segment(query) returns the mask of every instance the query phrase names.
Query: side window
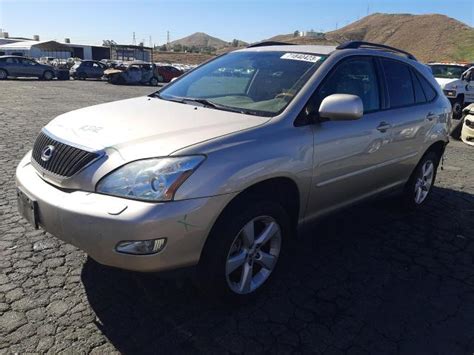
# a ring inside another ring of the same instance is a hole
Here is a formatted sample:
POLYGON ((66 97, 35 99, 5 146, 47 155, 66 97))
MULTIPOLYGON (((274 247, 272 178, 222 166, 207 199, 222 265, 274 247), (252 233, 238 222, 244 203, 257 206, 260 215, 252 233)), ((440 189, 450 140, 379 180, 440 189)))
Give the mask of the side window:
POLYGON ((424 103, 427 101, 420 82, 413 70, 411 70, 413 86, 414 87, 415 101, 417 103, 424 103))
POLYGON ((6 63, 11 64, 18 64, 18 60, 15 58, 9 57, 11 58, 7 58, 6 61, 6 63))
POLYGON ((420 82, 422 87, 427 101, 430 102, 435 99, 435 98, 437 94, 436 92, 431 85, 421 74, 417 73, 416 72, 416 76, 420 82))
POLYGON ((383 59, 381 61, 383 66, 390 102, 390 107, 394 108, 412 105, 415 103, 414 91, 409 68, 408 66, 395 60, 383 59))
POLYGON ((377 76, 373 60, 370 58, 356 58, 347 60, 337 65, 336 69, 328 76, 319 89, 317 95, 317 104, 319 105, 325 97, 334 94, 349 94, 359 96, 363 103, 365 113, 380 109, 380 100, 377 76))

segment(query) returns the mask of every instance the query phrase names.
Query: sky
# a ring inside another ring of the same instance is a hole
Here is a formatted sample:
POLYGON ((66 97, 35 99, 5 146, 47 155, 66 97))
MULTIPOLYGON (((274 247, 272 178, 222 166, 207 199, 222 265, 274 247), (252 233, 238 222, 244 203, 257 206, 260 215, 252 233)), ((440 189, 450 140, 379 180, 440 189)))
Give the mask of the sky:
POLYGON ((227 41, 237 38, 249 42, 259 41, 280 34, 303 30, 330 31, 344 26, 373 12, 422 14, 439 13, 452 17, 474 27, 474 0, 324 0, 205 0, 201 1, 183 0, 56 0, 0 0, 0 29, 9 32, 10 36, 31 37, 36 34, 40 35, 41 40, 56 40, 61 41, 68 36, 72 43, 101 44, 103 39, 112 39, 121 44, 131 44, 135 33, 136 43, 145 40, 145 45, 154 44, 166 43, 168 30, 172 41, 196 32, 204 32, 227 41))

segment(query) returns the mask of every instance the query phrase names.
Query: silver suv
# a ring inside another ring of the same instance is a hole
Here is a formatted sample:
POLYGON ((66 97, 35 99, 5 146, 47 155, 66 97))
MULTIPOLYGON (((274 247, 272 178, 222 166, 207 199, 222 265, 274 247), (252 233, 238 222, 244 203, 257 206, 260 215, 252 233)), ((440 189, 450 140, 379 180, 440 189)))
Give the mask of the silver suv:
POLYGON ((21 161, 16 171, 19 211, 36 227, 40 226, 55 236, 82 249, 100 263, 124 269, 152 272, 196 266, 198 282, 207 293, 230 299, 243 299, 260 289, 273 274, 281 253, 302 223, 385 192, 400 191, 407 206, 416 208, 425 204, 435 180, 436 171, 448 140, 451 107, 428 68, 409 54, 392 48, 363 42, 350 42, 339 47, 259 44, 221 56, 189 72, 152 95, 94 106, 60 115, 43 128, 31 151, 21 161))

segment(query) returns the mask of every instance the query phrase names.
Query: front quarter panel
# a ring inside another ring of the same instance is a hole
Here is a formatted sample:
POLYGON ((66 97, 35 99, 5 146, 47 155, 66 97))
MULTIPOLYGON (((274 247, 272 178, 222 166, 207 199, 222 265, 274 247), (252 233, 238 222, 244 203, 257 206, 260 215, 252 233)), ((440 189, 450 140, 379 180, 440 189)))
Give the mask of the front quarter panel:
POLYGON ((175 196, 175 200, 180 200, 238 192, 260 182, 273 178, 282 177, 291 179, 296 183, 300 194, 300 213, 304 212, 311 182, 312 174, 313 150, 313 126, 296 127, 289 126, 283 121, 271 123, 256 129, 215 140, 207 144, 202 144, 178 151, 174 155, 201 154, 207 154, 207 159, 185 182, 178 190, 175 196))

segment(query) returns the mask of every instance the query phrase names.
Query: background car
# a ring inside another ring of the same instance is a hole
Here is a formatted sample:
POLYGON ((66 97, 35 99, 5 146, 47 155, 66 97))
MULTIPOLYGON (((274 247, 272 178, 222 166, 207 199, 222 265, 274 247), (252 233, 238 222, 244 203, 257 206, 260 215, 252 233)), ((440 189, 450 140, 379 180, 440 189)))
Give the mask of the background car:
POLYGON ((56 75, 54 67, 50 65, 45 64, 41 64, 32 59, 26 57, 18 56, 0 56, 0 80, 8 79, 6 78, 11 77, 36 77, 40 79, 47 80, 53 79, 56 75))
POLYGON ((158 68, 157 66, 157 71, 161 77, 163 82, 170 82, 173 78, 181 76, 184 72, 172 66, 159 66, 158 68))
POLYGON ((162 82, 162 77, 158 72, 155 64, 140 61, 136 61, 125 67, 126 66, 122 66, 108 69, 103 73, 105 77, 109 83, 122 85, 123 84, 148 84, 153 86, 157 86, 160 80, 162 82))
POLYGON ((104 75, 104 71, 108 68, 106 65, 98 61, 85 60, 77 63, 70 69, 70 76, 75 79, 79 79, 84 80, 88 78, 96 78, 96 79, 100 78, 104 75))

